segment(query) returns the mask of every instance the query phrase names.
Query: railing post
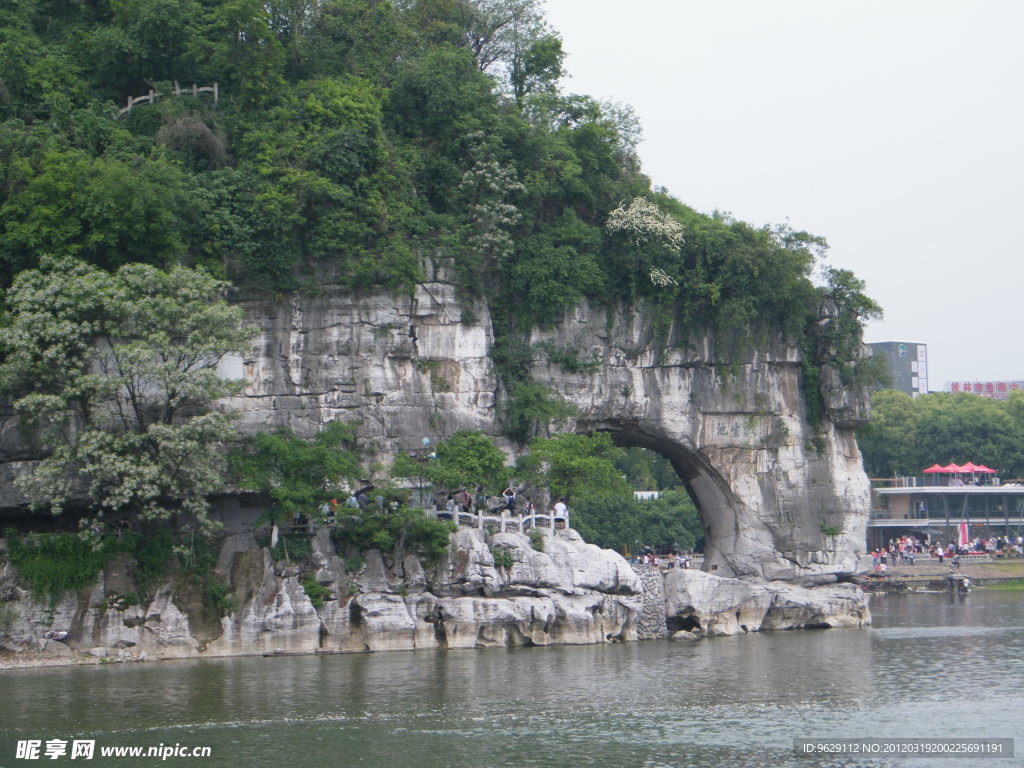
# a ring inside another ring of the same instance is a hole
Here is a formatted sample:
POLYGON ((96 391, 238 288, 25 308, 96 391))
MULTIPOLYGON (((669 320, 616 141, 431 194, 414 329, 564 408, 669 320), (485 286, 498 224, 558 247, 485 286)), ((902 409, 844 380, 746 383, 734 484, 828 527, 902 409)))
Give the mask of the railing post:
POLYGON ((503 509, 501 513, 500 526, 500 532, 504 533, 506 532, 508 515, 508 509, 503 509))
POLYGON ((482 513, 478 513, 477 518, 477 526, 480 531, 484 528, 484 516, 482 513))

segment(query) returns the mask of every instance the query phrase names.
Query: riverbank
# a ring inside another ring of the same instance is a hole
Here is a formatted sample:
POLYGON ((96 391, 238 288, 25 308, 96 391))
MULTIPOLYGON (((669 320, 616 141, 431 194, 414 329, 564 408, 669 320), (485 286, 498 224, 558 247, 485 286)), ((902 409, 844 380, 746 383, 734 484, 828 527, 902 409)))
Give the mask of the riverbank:
POLYGON ((959 569, 953 569, 948 560, 942 564, 932 563, 892 566, 884 578, 869 577, 867 588, 882 591, 928 591, 945 588, 947 575, 959 572, 971 580, 973 586, 980 588, 1002 585, 1009 585, 1024 580, 1024 559, 1006 562, 968 563, 962 564, 959 569))
POLYGON ((113 663, 127 663, 145 661, 145 658, 133 657, 119 658, 99 657, 86 653, 77 652, 67 648, 68 652, 40 651, 16 651, 0 650, 0 671, 77 666, 95 666, 113 663))
POLYGON ((448 551, 433 564, 399 551, 338 552, 327 528, 291 543, 292 559, 279 559, 249 533, 226 537, 211 554, 216 564, 205 581, 172 570, 143 590, 138 586, 139 563, 123 552, 107 562, 94 580, 48 597, 34 592, 10 562, 0 561, 0 650, 8 650, 0 669, 225 656, 280 655, 618 643, 677 635, 692 639, 772 630, 867 626, 871 622, 865 593, 854 584, 833 582, 809 588, 788 582, 725 578, 699 571, 630 566, 619 554, 585 543, 574 530, 540 530, 536 536, 463 528, 451 534, 448 551), (216 605, 205 598, 218 586, 216 605))

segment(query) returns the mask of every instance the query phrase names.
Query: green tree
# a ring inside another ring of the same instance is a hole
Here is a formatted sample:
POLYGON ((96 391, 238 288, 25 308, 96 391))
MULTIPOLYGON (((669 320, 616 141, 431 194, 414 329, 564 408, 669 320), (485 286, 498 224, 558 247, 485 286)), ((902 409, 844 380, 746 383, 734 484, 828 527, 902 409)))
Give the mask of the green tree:
POLYGON ((506 432, 509 436, 521 443, 525 442, 542 428, 552 423, 563 420, 575 413, 575 408, 560 398, 551 388, 528 379, 514 385, 507 401, 502 408, 502 417, 506 432))
POLYGON ((270 99, 278 92, 284 82, 285 54, 284 46, 272 27, 272 7, 257 0, 223 0, 207 5, 197 34, 190 46, 189 59, 196 63, 199 77, 220 81, 236 91, 248 104, 255 105, 270 99))
POLYGON ((704 538, 704 527, 695 505, 686 490, 670 490, 660 494, 658 498, 650 501, 637 501, 638 525, 641 543, 660 548, 675 548, 691 550, 704 538))
POLYGON ((38 253, 78 257, 109 269, 131 262, 145 262, 167 267, 186 253, 183 232, 189 206, 179 168, 159 158, 125 160, 114 157, 93 158, 81 150, 49 148, 37 155, 16 160, 8 169, 6 198, 0 205, 0 225, 3 229, 3 270, 8 281, 18 270, 35 266, 38 253))
POLYGON ((393 76, 399 62, 416 45, 416 31, 394 5, 373 0, 330 0, 319 5, 319 14, 313 15, 313 25, 299 49, 301 58, 299 73, 302 78, 323 74, 335 76, 349 74, 366 78, 376 83, 384 84, 393 76))
POLYGON ((848 270, 829 267, 822 271, 826 280, 824 296, 832 301, 836 308, 835 314, 825 322, 818 324, 819 361, 838 365, 843 378, 848 384, 861 383, 867 386, 876 386, 879 373, 883 368, 869 357, 866 362, 858 362, 863 339, 863 323, 868 320, 879 319, 884 315, 881 306, 865 294, 865 283, 848 270))
POLYGON ((224 302, 225 285, 203 272, 177 266, 166 273, 149 265, 129 264, 110 274, 77 260, 44 258, 40 269, 21 272, 6 296, 10 315, 0 333, 0 385, 11 398, 24 426, 35 434, 44 456, 30 473, 15 481, 35 506, 57 513, 83 496, 91 511, 136 511, 143 519, 164 518, 176 510, 187 511, 206 521, 206 494, 222 486, 221 445, 234 435, 231 415, 213 409, 214 400, 239 392, 243 383, 218 377, 217 366, 226 353, 243 350, 253 330, 242 326, 242 310, 224 302))
POLYGON ((1024 434, 1016 430, 1004 402, 973 395, 936 393, 915 398, 914 403, 918 417, 916 426, 918 471, 936 461, 942 464, 952 462, 963 463, 969 460, 996 468, 1004 475, 1017 476, 1024 468, 1024 434))
POLYGON ((396 477, 426 477, 435 487, 451 490, 480 486, 486 489, 499 489, 507 482, 510 469, 505 466, 506 455, 493 443, 492 439, 478 431, 463 430, 455 433, 448 439, 438 444, 435 449, 436 457, 426 461, 413 460, 403 453, 399 454, 392 466, 392 475, 396 477))
POLYGON ((505 466, 506 456, 487 435, 475 431, 459 431, 436 446, 436 458, 428 466, 429 476, 433 484, 447 489, 470 488, 478 485, 487 488, 492 488, 506 483, 510 469, 505 466))
POLYGON ((661 264, 671 264, 678 261, 677 256, 684 242, 682 225, 673 217, 660 209, 654 202, 642 197, 636 197, 627 205, 623 204, 609 213, 605 225, 606 230, 612 235, 625 241, 619 252, 623 254, 622 271, 633 282, 632 295, 636 295, 636 283, 646 279, 657 286, 679 285, 677 281, 662 268, 661 264))
POLYGON ((230 463, 240 487, 268 495, 273 501, 272 515, 276 521, 284 521, 300 513, 310 517, 316 516, 318 508, 327 499, 341 492, 343 483, 355 481, 361 473, 355 446, 355 433, 351 426, 338 422, 332 422, 310 439, 299 438, 289 430, 262 432, 248 439, 230 455, 230 463))
POLYGON ((684 490, 665 491, 656 500, 635 500, 631 494, 587 496, 576 498, 571 506, 572 525, 587 542, 623 551, 635 551, 637 545, 655 547, 661 549, 682 549, 691 550, 702 541, 704 534, 702 522, 692 501, 684 490))
POLYGON ((570 506, 570 518, 572 527, 589 543, 605 548, 615 549, 621 552, 635 551, 637 543, 643 544, 647 543, 641 532, 639 513, 639 503, 630 496, 586 496, 573 500, 570 506))
POLYGON ((553 89, 563 73, 562 64, 565 55, 562 49, 560 37, 550 29, 544 20, 538 0, 475 0, 466 33, 466 40, 481 70, 494 76, 502 89, 509 93, 520 107, 528 94, 553 89))
POLYGON ((996 468, 1004 477, 1016 477, 1024 471, 1024 431, 1020 416, 1022 395, 1013 396, 1007 402, 966 394, 935 393, 912 398, 892 390, 881 390, 872 396, 872 416, 870 422, 858 430, 858 441, 863 451, 866 470, 872 475, 882 477, 898 473, 919 474, 923 468, 932 464, 962 463, 969 460, 996 468))
POLYGON ((917 416, 911 396, 895 390, 880 390, 871 396, 871 418, 869 423, 858 429, 857 436, 866 470, 871 477, 888 477, 898 474, 913 475, 920 471, 917 431, 917 416))
POLYGON ((582 496, 595 497, 631 497, 631 490, 627 482, 613 462, 621 453, 621 449, 614 446, 608 433, 596 432, 590 435, 576 434, 560 434, 550 438, 536 438, 530 442, 529 451, 517 464, 517 471, 533 485, 549 488, 552 498, 564 497, 571 500, 582 496))
POLYGON ((678 487, 682 485, 680 478, 668 460, 663 456, 654 451, 633 446, 624 450, 620 457, 615 460, 615 464, 625 477, 633 490, 666 490, 678 487))

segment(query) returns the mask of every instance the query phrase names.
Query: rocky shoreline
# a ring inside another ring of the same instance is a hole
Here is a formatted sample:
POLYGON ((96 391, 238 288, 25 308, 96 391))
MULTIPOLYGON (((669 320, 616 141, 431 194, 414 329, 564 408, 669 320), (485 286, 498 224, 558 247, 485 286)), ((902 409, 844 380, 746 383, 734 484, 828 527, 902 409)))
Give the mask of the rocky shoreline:
POLYGON ((224 539, 215 572, 228 584, 232 608, 217 620, 205 616, 186 591, 168 580, 146 604, 130 604, 121 597, 134 591, 131 562, 111 561, 90 588, 64 595, 52 605, 35 599, 9 563, 0 563, 0 603, 7 619, 0 632, 0 669, 78 664, 281 653, 327 653, 627 642, 684 632, 697 638, 784 629, 867 626, 871 621, 865 593, 854 585, 834 583, 808 589, 788 583, 725 578, 695 570, 634 569, 618 553, 585 543, 574 530, 544 531, 543 551, 535 550, 528 536, 463 528, 452 535, 448 552, 429 568, 410 554, 367 551, 356 569, 338 554, 326 530, 316 532, 305 568, 319 586, 320 596, 306 594, 311 584, 292 563, 276 562, 249 532, 224 539), (53 629, 68 632, 64 641, 43 639, 53 629))

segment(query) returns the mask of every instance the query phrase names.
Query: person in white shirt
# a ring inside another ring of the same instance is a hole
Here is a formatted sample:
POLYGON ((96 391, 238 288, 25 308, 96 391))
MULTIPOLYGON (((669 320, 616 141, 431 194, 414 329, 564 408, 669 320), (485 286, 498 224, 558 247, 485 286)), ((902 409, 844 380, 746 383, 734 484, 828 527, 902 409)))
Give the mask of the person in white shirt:
POLYGON ((568 525, 568 511, 566 501, 564 497, 559 499, 557 503, 554 506, 554 515, 556 520, 561 519, 565 521, 566 528, 568 525))

